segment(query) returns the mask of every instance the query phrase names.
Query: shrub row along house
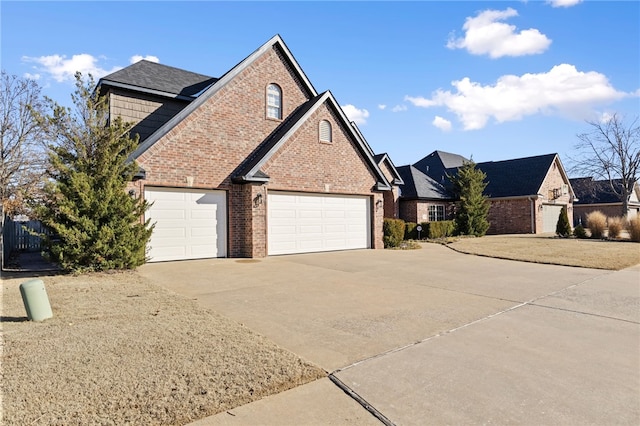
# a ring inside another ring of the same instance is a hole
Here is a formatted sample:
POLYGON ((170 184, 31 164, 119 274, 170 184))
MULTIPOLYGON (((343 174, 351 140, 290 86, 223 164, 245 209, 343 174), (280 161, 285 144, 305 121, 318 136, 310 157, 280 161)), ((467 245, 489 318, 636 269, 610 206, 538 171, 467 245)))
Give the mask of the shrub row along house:
MULTIPOLYGON (((554 232, 560 212, 566 206, 570 218, 576 197, 558 154, 548 154, 539 156, 500 161, 478 163, 476 167, 485 173, 487 185, 485 193, 490 203, 488 218, 490 225, 488 233, 493 234, 526 233, 541 233, 554 232)), ((399 209, 399 217, 409 222, 426 222, 451 219, 454 212, 456 197, 452 190, 448 176, 453 175, 468 159, 456 154, 439 151, 435 151, 412 165, 402 166, 397 169, 403 181, 400 186, 399 209)))
POLYGON ((140 134, 140 145, 133 155, 140 168, 137 178, 130 186, 130 194, 143 197, 153 204, 146 214, 156 224, 149 246, 150 261, 159 261, 219 257, 262 257, 267 255, 363 248, 381 248, 385 192, 392 194, 400 179, 386 156, 376 157, 356 126, 348 119, 330 91, 317 92, 281 38, 276 35, 218 79, 142 60, 99 80, 100 92, 109 98, 110 114, 136 124, 132 132, 140 134))

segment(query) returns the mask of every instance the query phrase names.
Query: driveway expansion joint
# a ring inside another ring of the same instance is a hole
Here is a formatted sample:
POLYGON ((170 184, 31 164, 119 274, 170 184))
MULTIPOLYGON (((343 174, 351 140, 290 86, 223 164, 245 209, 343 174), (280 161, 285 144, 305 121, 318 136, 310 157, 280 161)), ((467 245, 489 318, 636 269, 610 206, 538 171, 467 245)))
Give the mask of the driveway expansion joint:
POLYGON ((328 377, 334 384, 359 404, 366 410, 380 421, 387 426, 394 426, 396 425, 369 403, 356 392, 335 376, 332 372, 328 377))
POLYGON ((583 315, 587 315, 616 321, 620 321, 638 325, 640 325, 640 322, 621 318, 583 311, 580 311, 572 309, 563 308, 534 303, 531 303, 530 306, 534 306, 548 309, 561 311, 574 313, 583 315))

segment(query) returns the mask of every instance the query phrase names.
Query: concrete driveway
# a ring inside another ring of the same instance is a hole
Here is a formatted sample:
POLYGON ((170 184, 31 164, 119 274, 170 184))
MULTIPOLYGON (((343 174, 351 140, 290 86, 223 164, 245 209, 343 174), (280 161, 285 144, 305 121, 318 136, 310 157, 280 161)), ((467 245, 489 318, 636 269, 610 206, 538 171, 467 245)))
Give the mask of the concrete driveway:
POLYGON ((379 421, 400 424, 518 423, 523 424, 639 424, 640 418, 640 267, 615 272, 515 262, 459 254, 439 245, 425 245, 422 250, 404 251, 368 250, 275 257, 259 260, 220 259, 145 265, 139 272, 172 291, 198 300, 202 305, 239 322, 325 369, 340 388, 326 380, 233 410, 232 415, 224 413, 197 424, 338 424, 343 423, 374 424, 379 421), (377 417, 367 416, 364 406, 377 417))

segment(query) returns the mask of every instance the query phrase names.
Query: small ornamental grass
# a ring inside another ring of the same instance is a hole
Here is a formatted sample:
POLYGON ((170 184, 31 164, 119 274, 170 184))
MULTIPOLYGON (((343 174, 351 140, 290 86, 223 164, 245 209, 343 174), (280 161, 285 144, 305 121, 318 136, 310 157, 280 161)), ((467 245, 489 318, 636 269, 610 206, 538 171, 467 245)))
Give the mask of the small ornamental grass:
POLYGON ((607 221, 608 237, 614 239, 619 238, 622 231, 625 227, 625 220, 621 217, 610 217, 607 221))
POLYGON ((587 214, 586 219, 587 227, 590 231, 592 238, 598 239, 602 239, 607 228, 607 219, 605 215, 600 211, 595 211, 587 214))
POLYGON ((636 242, 640 242, 640 216, 636 216, 628 221, 627 227, 628 233, 629 231, 630 240, 636 242))

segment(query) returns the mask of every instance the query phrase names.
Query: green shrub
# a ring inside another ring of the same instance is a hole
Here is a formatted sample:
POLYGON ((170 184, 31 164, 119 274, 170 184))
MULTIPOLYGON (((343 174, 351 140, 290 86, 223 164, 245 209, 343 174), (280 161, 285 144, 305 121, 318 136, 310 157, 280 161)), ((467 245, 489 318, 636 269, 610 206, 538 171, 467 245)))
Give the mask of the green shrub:
POLYGON ((557 235, 565 238, 570 236, 572 232, 571 231, 571 226, 569 222, 567 211, 567 207, 563 206, 559 215, 558 220, 556 226, 556 233, 557 235))
POLYGON ((600 211, 595 211, 586 215, 586 219, 587 227, 590 231, 591 237, 599 239, 603 238, 606 228, 606 216, 600 211))
POLYGON ((612 217, 607 219, 608 238, 619 238, 622 231, 625 227, 625 220, 621 217, 612 217))
POLYGON ((417 232, 417 223, 411 222, 405 222, 405 226, 404 239, 407 240, 414 240, 418 239, 417 232))
POLYGON ((629 233, 631 241, 638 242, 640 242, 640 216, 636 216, 628 221, 627 225, 627 229, 629 233))
POLYGON ((587 238, 587 234, 585 228, 580 224, 574 228, 573 235, 578 238, 580 239, 584 239, 587 238))
POLYGON ((432 239, 443 238, 448 237, 453 235, 455 227, 455 221, 451 220, 452 221, 440 221, 430 222, 426 233, 428 238, 432 239))
POLYGON ((398 247, 403 240, 404 235, 405 231, 405 222, 400 219, 395 219, 385 218, 383 222, 383 237, 384 247, 387 248, 398 247))

